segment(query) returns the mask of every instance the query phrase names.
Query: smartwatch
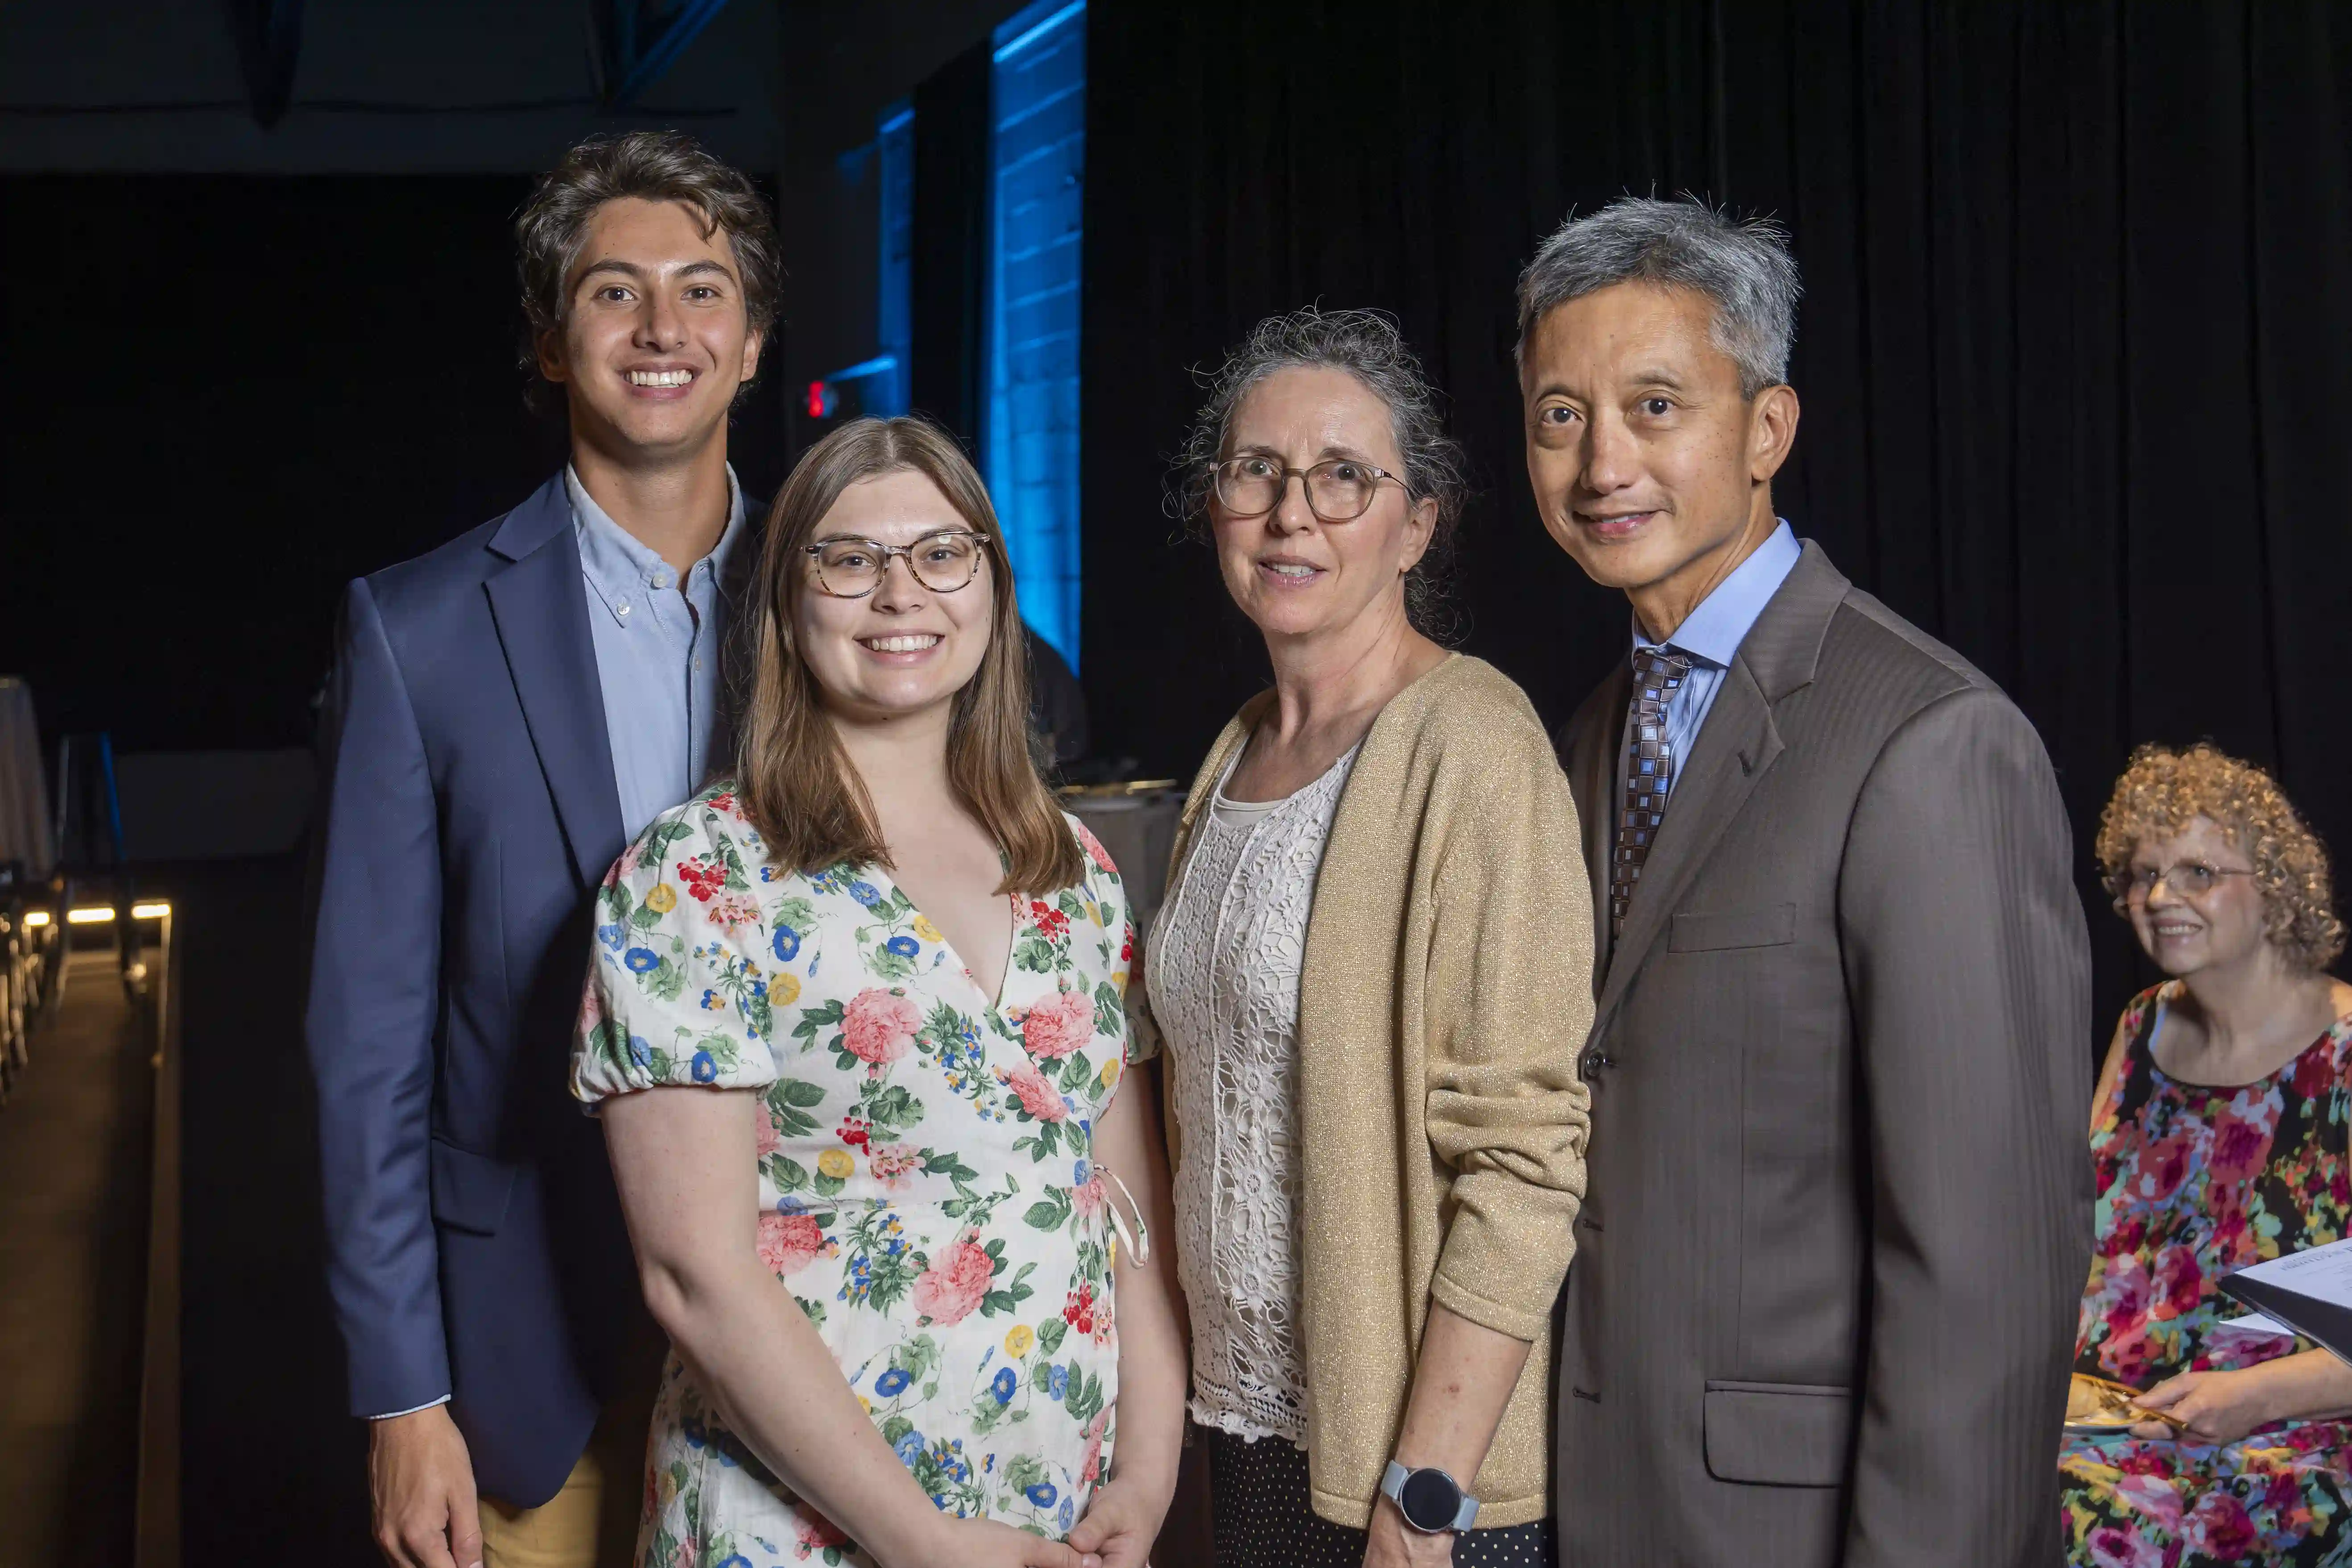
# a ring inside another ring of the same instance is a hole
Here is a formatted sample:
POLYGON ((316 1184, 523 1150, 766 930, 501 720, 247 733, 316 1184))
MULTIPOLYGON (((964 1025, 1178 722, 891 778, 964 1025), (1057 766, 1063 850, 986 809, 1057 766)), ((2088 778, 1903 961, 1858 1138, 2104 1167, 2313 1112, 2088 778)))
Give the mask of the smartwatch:
POLYGON ((1466 1494, 1445 1470, 1432 1468, 1410 1468, 1399 1461, 1391 1460, 1381 1486, 1381 1493, 1396 1504, 1408 1527, 1425 1534, 1469 1530, 1480 1507, 1478 1500, 1466 1494))

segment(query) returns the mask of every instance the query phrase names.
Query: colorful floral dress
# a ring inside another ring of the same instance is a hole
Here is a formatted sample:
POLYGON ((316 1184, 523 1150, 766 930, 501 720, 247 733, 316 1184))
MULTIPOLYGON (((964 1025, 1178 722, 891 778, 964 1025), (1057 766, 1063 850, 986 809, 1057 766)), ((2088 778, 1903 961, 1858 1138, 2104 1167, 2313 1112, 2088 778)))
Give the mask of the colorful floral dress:
MULTIPOLYGON (((1110 1272, 1115 1252, 1102 1174, 1090 1164, 1090 1131, 1118 1082, 1129 1037, 1124 999, 1134 940, 1120 878, 1090 834, 1070 822, 1090 860, 1083 882, 1045 898, 1013 898, 1013 942, 1000 996, 992 1000, 881 867, 842 865, 814 876, 777 868, 723 784, 658 817, 615 866, 600 892, 593 964, 572 1064, 573 1092, 584 1101, 666 1084, 759 1090, 759 1255, 814 1321, 884 1436, 941 1510, 992 1519, 1058 1539, 1083 1512, 1113 1447, 1118 1361, 1110 1272)), ((643 1568, 769 1568, 772 1564, 868 1563, 832 1523, 801 1502, 730 1434, 673 1352, 665 1370, 653 1423, 640 1556, 643 1568)))
MULTIPOLYGON (((2096 1245, 2077 1331, 2076 1370, 2144 1388, 2184 1370, 2237 1370, 2315 1346, 2306 1339, 2231 1328, 2244 1309, 2217 1289, 2220 1278, 2257 1262, 2344 1238, 2352 1209, 2352 1165, 2347 1164, 2347 1060, 2352 1060, 2352 1016, 2344 1019, 2279 1071, 2249 1086, 2207 1087, 2174 1081, 2156 1066, 2149 1045, 2178 987, 2172 983, 2139 995, 2123 1017, 2126 1061, 2098 1111, 2092 1140, 2097 1191, 2096 1245)), ((2059 1459, 2069 1561, 2105 1568, 2198 1568, 2215 1563, 2312 1564, 2352 1563, 2352 1531, 2343 1524, 2352 1489, 2352 1423, 2331 1420, 2274 1423, 2233 1444, 2217 1446, 2116 1436, 2066 1436, 2059 1459)))

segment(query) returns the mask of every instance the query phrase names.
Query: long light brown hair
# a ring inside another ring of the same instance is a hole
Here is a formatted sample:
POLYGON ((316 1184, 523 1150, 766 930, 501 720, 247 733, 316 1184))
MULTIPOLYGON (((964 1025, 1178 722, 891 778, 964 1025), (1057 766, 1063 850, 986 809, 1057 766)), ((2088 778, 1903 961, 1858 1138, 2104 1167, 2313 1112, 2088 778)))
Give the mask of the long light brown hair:
POLYGON ((946 761, 950 785, 1003 850, 1008 867, 1001 892, 1048 893, 1081 881, 1084 854, 1036 771, 1029 746, 1027 653, 1010 563, 985 486, 953 438, 924 418, 854 420, 803 455, 772 505, 752 589, 756 601, 747 643, 751 685, 739 730, 736 790, 739 804, 779 865, 812 873, 844 862, 893 864, 866 791, 824 711, 822 692, 799 647, 794 612, 810 571, 804 547, 849 484, 903 470, 924 475, 984 542, 981 547, 994 596, 990 638, 976 673, 953 697, 946 761))

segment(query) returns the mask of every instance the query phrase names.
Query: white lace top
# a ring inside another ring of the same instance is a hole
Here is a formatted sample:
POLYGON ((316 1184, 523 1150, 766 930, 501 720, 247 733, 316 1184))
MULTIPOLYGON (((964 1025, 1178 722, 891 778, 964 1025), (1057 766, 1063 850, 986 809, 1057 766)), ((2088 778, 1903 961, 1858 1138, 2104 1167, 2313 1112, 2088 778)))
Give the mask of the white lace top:
POLYGON ((1175 1114, 1186 1131, 1174 1180, 1178 1267, 1192 1327, 1192 1418, 1246 1437, 1277 1436, 1303 1445, 1306 1433, 1305 1386, 1296 1332, 1300 1290, 1293 1215, 1299 1186, 1299 1153, 1296 1141, 1297 1027, 1302 955, 1312 897, 1332 818, 1358 752, 1353 747, 1311 784, 1271 805, 1225 801, 1222 776, 1173 893, 1152 931, 1146 971, 1152 1008, 1165 1038, 1175 1114))

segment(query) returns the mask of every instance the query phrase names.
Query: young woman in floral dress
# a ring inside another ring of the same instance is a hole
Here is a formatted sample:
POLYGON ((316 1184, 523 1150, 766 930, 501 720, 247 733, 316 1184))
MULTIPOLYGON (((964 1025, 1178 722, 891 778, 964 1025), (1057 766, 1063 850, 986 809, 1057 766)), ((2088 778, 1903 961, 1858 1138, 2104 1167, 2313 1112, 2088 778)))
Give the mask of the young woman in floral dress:
POLYGON ((2352 1221, 2352 990, 2326 973, 2344 944, 2324 851, 2266 773, 2201 745, 2179 753, 2150 746, 2135 756, 2106 808, 2097 849, 2120 910, 2168 979, 2126 1009, 2095 1098, 2092 1129, 2099 1230, 2077 1338, 2077 1372, 2147 1389, 2137 1401, 2183 1424, 2144 1423, 2119 1436, 2068 1436, 2059 1459, 2069 1562, 2103 1568, 2201 1568, 2214 1563, 2336 1564, 2352 1561, 2352 1371, 2327 1351, 2288 1333, 2232 1325, 2243 1313, 2217 1281, 2251 1264, 2344 1238, 2352 1221))
POLYGON ((594 965, 573 1062, 574 1093, 601 1110, 649 1306, 674 1343, 654 1419, 639 1554, 644 1568, 758 1568, 813 1562, 898 1568, 1140 1568, 1174 1487, 1185 1373, 1163 1251, 1118 1244, 1133 1218, 1165 1237, 1166 1175, 1146 1073, 1122 1084, 1134 935, 1119 877, 1093 838, 1056 809, 1028 759, 1023 643, 1009 566, 982 482, 950 438, 919 420, 858 421, 807 454, 777 500, 764 542, 738 775, 658 818, 614 868, 599 898, 594 965))

